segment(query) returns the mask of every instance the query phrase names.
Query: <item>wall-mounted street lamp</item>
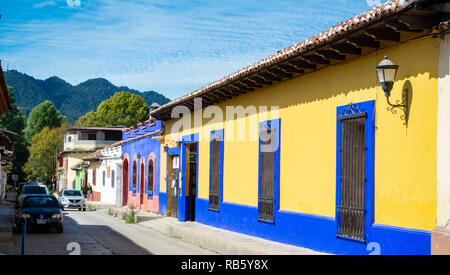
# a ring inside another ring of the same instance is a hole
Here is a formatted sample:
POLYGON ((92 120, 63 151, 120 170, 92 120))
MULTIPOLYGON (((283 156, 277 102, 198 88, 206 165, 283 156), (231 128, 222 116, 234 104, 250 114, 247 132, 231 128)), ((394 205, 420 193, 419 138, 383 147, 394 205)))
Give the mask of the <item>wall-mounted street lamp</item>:
POLYGON ((164 151, 167 153, 169 149, 169 146, 166 144, 164 147, 164 151))
POLYGON ((182 143, 182 141, 180 140, 178 141, 176 141, 176 143, 177 147, 181 147, 182 143))
POLYGON ((385 58, 375 67, 380 85, 385 93, 387 100, 387 104, 391 106, 386 109, 394 114, 397 114, 396 108, 401 109, 404 113, 404 115, 401 115, 401 119, 405 121, 405 126, 407 121, 408 101, 408 90, 403 91, 401 104, 397 99, 396 104, 392 104, 389 99, 391 91, 394 85, 395 80, 399 66, 395 64, 385 56, 385 58))

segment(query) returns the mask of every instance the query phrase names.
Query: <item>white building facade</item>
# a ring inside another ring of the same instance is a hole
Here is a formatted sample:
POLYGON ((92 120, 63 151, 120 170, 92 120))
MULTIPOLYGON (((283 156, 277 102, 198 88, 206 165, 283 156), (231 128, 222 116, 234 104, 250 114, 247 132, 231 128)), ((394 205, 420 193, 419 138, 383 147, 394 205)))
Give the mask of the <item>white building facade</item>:
POLYGON ((122 145, 117 145, 119 146, 108 147, 101 150, 101 153, 98 157, 99 161, 97 169, 88 169, 88 182, 93 182, 92 186, 92 190, 95 195, 94 197, 98 198, 102 202, 121 206, 122 194, 122 145))
POLYGON ((438 111, 437 115, 438 119, 437 142, 437 226, 432 235, 432 254, 444 254, 446 255, 450 253, 450 163, 450 75, 450 36, 448 32, 450 23, 447 22, 441 26, 447 28, 447 33, 441 36, 439 52, 439 67, 438 90, 438 111))

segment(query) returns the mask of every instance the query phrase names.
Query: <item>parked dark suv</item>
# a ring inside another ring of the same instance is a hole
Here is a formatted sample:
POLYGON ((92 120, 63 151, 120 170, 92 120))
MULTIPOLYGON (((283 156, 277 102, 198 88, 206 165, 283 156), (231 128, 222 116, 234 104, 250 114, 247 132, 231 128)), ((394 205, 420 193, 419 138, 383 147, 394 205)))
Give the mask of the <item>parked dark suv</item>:
POLYGON ((13 224, 13 233, 21 232, 26 218, 27 228, 55 228, 58 233, 63 233, 63 214, 58 200, 52 195, 29 195, 24 198, 14 215, 13 224))
POLYGON ((47 186, 44 185, 39 183, 27 183, 27 184, 23 186, 20 193, 16 199, 16 207, 19 207, 24 198, 29 195, 35 195, 39 194, 46 195, 50 195, 50 193, 48 190, 47 186))

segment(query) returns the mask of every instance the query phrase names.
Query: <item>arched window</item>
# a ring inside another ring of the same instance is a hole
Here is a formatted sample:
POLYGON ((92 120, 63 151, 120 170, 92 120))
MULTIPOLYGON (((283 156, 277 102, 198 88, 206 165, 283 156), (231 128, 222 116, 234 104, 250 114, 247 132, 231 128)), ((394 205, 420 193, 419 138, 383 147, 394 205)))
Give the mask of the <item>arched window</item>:
POLYGON ((154 181, 154 166, 153 159, 150 159, 148 165, 147 186, 148 193, 153 195, 154 181))
POLYGON ((133 176, 132 183, 132 189, 136 189, 137 183, 137 176, 138 178, 137 169, 137 163, 135 159, 133 162, 133 171, 132 178, 133 176))

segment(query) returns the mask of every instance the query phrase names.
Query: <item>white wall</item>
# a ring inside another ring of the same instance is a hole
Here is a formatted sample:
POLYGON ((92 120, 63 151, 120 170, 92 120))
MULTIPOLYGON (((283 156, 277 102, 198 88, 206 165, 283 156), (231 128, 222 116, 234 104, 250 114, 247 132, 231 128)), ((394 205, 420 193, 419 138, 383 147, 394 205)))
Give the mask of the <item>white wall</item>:
POLYGON ((121 167, 122 163, 121 154, 121 147, 114 147, 116 148, 102 150, 102 160, 100 166, 96 171, 96 185, 92 186, 94 191, 101 193, 101 201, 106 203, 117 204, 120 199, 120 193, 122 185, 121 180, 121 167), (108 176, 107 170, 109 166, 110 172, 109 178, 108 176), (113 174, 114 176, 114 187, 112 186, 113 174), (103 179, 103 174, 105 175, 105 179, 103 179))
POLYGON ((450 35, 446 35, 444 40, 441 40, 440 47, 439 67, 438 110, 438 122, 437 145, 437 225, 442 227, 449 223, 450 223, 450 76, 449 72, 450 64, 450 35))

